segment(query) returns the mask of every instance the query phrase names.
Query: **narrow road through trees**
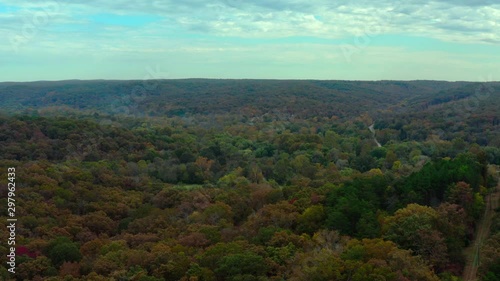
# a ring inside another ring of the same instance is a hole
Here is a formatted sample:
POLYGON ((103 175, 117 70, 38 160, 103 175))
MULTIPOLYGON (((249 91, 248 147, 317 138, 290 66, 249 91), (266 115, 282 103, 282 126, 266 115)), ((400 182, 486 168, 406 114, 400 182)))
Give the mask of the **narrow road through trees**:
POLYGON ((495 211, 495 209, 499 207, 500 193, 500 181, 495 190, 491 193, 486 196, 486 208, 485 213, 477 228, 475 238, 471 244, 464 252, 466 256, 466 265, 464 269, 463 276, 464 281, 477 281, 477 272, 480 262, 479 258, 480 256, 480 249, 483 243, 488 237, 490 228, 495 211))
POLYGON ((378 147, 382 147, 382 146, 378 141, 376 138, 375 133, 374 125, 373 123, 370 127, 369 125, 369 129, 372 133, 373 138, 378 147))

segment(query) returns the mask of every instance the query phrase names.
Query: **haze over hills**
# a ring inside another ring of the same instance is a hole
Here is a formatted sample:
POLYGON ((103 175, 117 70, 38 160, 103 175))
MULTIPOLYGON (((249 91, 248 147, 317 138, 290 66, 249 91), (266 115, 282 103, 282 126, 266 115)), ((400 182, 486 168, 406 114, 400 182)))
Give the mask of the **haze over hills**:
POLYGON ((499 83, 420 81, 380 81, 376 82, 358 81, 287 80, 226 80, 186 79, 182 80, 109 81, 81 81, 75 80, 52 82, 10 83, 0 83, 0 96, 3 102, 1 107, 5 109, 20 110, 28 108, 37 109, 56 106, 63 106, 80 110, 96 110, 102 113, 115 114, 117 108, 134 104, 132 114, 152 115, 207 114, 219 114, 237 112, 246 107, 254 107, 260 115, 268 111, 281 111, 298 116, 335 116, 344 117, 358 115, 362 112, 384 109, 407 101, 409 106, 440 103, 440 97, 448 102, 474 95, 474 91, 481 85, 490 85, 497 88, 499 83), (310 109, 314 103, 315 111, 302 112, 304 108, 310 109))
MULTIPOLYGON (((110 81, 104 80, 83 81, 79 80, 57 81, 46 81, 23 83, 0 83, 1 108, 6 112, 38 111, 47 114, 60 110, 81 114, 98 114, 102 117, 116 116, 157 117, 178 117, 208 126, 217 126, 215 119, 206 120, 207 115, 226 119, 241 115, 242 124, 252 125, 265 117, 267 121, 282 121, 292 119, 330 118, 346 120, 358 117, 366 114, 376 121, 375 129, 394 129, 396 122, 399 131, 405 125, 420 123, 419 128, 429 117, 437 123, 433 126, 443 128, 453 123, 445 135, 440 136, 449 139, 464 126, 469 126, 472 135, 466 138, 475 138, 477 133, 484 133, 488 135, 477 139, 482 143, 496 142, 499 130, 485 130, 489 125, 498 126, 498 115, 500 86, 500 82, 484 82, 402 81, 341 81, 319 80, 280 80, 183 79, 177 80, 110 81)), ((428 134, 417 133, 419 141, 428 138, 428 134)))

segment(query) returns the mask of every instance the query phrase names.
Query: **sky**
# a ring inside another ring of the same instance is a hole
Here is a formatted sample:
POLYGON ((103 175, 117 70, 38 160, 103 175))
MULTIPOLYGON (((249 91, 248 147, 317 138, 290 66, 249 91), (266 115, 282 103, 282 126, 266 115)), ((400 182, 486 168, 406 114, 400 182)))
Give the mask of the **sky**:
POLYGON ((190 78, 279 79, 370 80, 405 80, 500 81, 500 0, 411 0, 401 1, 379 0, 250 0, 246 1, 234 0, 116 0, 112 1, 90 0, 54 1, 34 0, 0 0, 0 81, 23 81, 85 79, 163 79, 190 78))

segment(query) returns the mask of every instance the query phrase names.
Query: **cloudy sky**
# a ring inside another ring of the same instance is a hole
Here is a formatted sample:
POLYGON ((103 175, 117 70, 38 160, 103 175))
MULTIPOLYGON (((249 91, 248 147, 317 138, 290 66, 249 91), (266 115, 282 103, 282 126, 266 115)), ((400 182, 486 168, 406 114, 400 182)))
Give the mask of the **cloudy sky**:
POLYGON ((379 80, 411 80, 418 79, 483 81, 500 80, 500 2, 496 0, 411 0, 401 1, 379 0, 338 0, 212 0, 116 0, 112 1, 92 0, 52 1, 36 0, 1 0, 0 8, 0 81, 23 81, 77 79, 231 78, 379 80))

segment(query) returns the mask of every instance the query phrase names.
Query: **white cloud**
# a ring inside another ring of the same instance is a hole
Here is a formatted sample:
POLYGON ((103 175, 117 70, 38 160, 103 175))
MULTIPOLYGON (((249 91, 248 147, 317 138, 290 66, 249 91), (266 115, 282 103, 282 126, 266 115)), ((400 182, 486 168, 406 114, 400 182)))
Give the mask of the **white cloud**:
MULTIPOLYGON (((168 20, 169 24, 174 24, 188 32, 197 32, 223 36, 256 37, 276 37, 309 35, 326 38, 336 38, 364 32, 366 26, 374 26, 387 32, 423 35, 444 40, 478 42, 500 40, 500 29, 498 29, 498 20, 500 16, 500 6, 493 1, 486 0, 448 1, 442 0, 426 1, 416 0, 403 2, 397 1, 339 1, 334 4, 325 0, 279 0, 275 1, 259 0, 250 1, 230 0, 204 1, 200 0, 164 1, 117 0, 113 1, 76 1, 68 2, 60 0, 48 1, 20 1, 8 0, 3 2, 7 5, 17 6, 21 8, 15 17, 17 21, 7 27, 17 29, 27 13, 47 9, 55 11, 50 20, 55 24, 66 24, 72 17, 75 22, 81 22, 81 18, 95 13, 138 14, 161 16, 168 20)), ((1 15, 0 20, 8 22, 13 20, 12 16, 1 15)))
POLYGON ((394 78, 411 78, 411 71, 420 74, 435 74, 437 78, 464 77, 468 72, 485 70, 486 74, 498 69, 500 59, 498 55, 479 57, 471 52, 458 55, 440 50, 434 52, 413 50, 406 42, 400 42, 401 48, 381 47, 385 42, 377 42, 377 34, 429 38, 456 44, 494 47, 500 45, 500 5, 488 0, 425 0, 394 1, 342 0, 333 2, 329 0, 255 0, 251 1, 235 0, 179 0, 118 0, 28 1, 4 0, 1 4, 20 8, 13 14, 0 13, 0 36, 8 41, 0 46, 1 60, 12 64, 4 73, 10 75, 13 61, 22 61, 26 67, 40 63, 39 69, 46 65, 54 65, 53 72, 62 66, 55 61, 69 62, 77 71, 73 77, 88 77, 80 74, 94 66, 101 70, 90 74, 109 72, 104 78, 130 77, 135 71, 123 69, 130 67, 142 70, 144 65, 159 61, 166 65, 176 65, 176 70, 171 71, 176 77, 208 77, 212 74, 227 77, 263 77, 273 74, 299 78, 346 79, 367 79, 385 73, 394 78), (94 22, 91 16, 107 14, 152 17, 156 20, 134 26, 94 22), (358 51, 349 64, 338 45, 348 40, 352 45, 354 36, 363 36, 370 32, 370 42, 358 51), (441 63, 438 68, 430 68, 437 62, 441 63), (224 70, 215 72, 217 66, 224 70), (449 73, 442 73, 446 67, 449 73))

